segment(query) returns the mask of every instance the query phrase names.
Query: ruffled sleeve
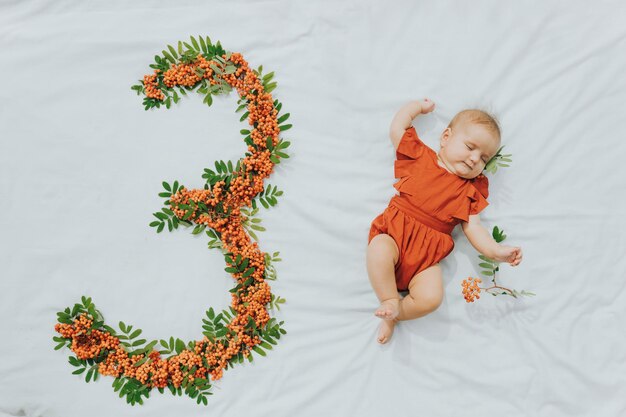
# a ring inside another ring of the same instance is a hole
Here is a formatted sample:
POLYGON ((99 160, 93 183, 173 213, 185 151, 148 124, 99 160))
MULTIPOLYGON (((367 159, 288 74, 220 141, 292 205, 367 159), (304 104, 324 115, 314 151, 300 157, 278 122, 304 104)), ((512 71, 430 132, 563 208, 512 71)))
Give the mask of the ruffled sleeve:
POLYGON ((489 193, 488 188, 489 184, 486 176, 481 173, 478 177, 474 178, 473 182, 470 183, 470 190, 468 196, 470 199, 470 207, 469 214, 472 215, 478 214, 480 212, 489 204, 487 200, 489 193))
POLYGON ((466 222, 469 221, 469 216, 478 214, 489 205, 487 199, 489 194, 488 187, 489 185, 487 177, 482 174, 467 183, 465 196, 461 200, 460 204, 456 212, 451 216, 466 222))
POLYGON ((419 138, 413 126, 406 129, 401 139, 396 152, 396 160, 394 164, 394 168, 395 178, 401 178, 410 175, 410 168, 413 164, 413 161, 422 157, 425 151, 426 146, 419 138))

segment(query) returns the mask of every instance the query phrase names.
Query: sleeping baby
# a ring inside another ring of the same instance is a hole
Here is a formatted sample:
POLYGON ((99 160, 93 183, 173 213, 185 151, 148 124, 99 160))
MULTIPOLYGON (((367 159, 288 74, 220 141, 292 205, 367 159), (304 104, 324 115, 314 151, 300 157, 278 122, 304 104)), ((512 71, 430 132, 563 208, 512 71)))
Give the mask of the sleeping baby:
POLYGON ((394 164, 395 177, 399 179, 394 185, 399 194, 392 197, 387 208, 372 221, 368 239, 367 270, 371 284, 380 302, 375 315, 382 319, 377 339, 380 344, 390 340, 396 322, 419 318, 437 309, 443 299, 443 283, 440 263, 452 250, 455 245, 450 232, 461 222, 463 231, 474 248, 488 258, 516 266, 522 261, 522 248, 498 244, 481 224, 479 214, 488 204, 488 179, 482 172, 489 160, 495 156, 500 146, 500 129, 495 119, 484 111, 472 109, 460 111, 440 135, 440 148, 437 153, 421 141, 411 123, 417 115, 433 112, 435 105, 430 99, 409 102, 397 112, 391 124, 390 137, 397 154, 394 164), (409 291, 402 299, 398 291, 409 291))

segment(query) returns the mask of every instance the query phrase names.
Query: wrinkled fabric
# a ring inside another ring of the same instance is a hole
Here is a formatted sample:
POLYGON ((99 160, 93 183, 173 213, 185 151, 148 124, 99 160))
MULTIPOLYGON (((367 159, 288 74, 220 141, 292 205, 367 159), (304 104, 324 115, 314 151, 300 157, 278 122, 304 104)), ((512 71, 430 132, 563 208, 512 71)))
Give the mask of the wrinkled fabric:
POLYGON ((6 0, 0 3, 0 66, 4 81, 0 93, 0 295, 0 359, 0 416, 39 417, 242 417, 252 412, 257 417, 378 417, 382 416, 473 417, 613 417, 626 415, 626 256, 626 176, 623 171, 626 148, 626 2, 457 0, 179 1, 6 0), (287 301, 269 312, 288 332, 268 354, 230 369, 215 383, 206 408, 188 397, 153 391, 143 406, 130 407, 114 390, 109 376, 87 384, 68 362, 69 349, 54 350, 55 313, 89 295, 112 327, 121 320, 143 330, 142 339, 201 340, 206 309, 227 309, 234 284, 219 250, 206 248, 210 238, 186 228, 158 233, 148 225, 163 205, 161 181, 178 181, 191 189, 204 186, 203 169, 221 159, 235 162, 247 149, 239 130, 251 128, 236 110, 238 95, 216 96, 210 108, 196 92, 170 107, 143 111, 142 98, 129 88, 152 70, 153 56, 191 35, 204 35, 243 55, 252 67, 275 72, 273 96, 294 126, 280 135, 292 144, 266 184, 285 192, 269 210, 258 204, 264 232, 256 231, 262 251, 281 253, 271 291, 287 301), (504 287, 534 292, 536 297, 484 296, 467 304, 460 291, 463 278, 481 276, 478 255, 457 225, 453 232, 455 248, 441 263, 445 294, 440 308, 421 319, 400 322, 388 344, 375 342, 380 321, 373 313, 379 304, 369 282, 366 267, 367 238, 372 220, 386 208, 393 194, 395 151, 388 138, 389 122, 403 103, 428 96, 437 104, 434 112, 415 119, 418 136, 432 148, 456 111, 476 106, 493 111, 501 122, 503 152, 513 154, 511 166, 489 176, 489 204, 479 215, 487 231, 497 225, 506 231, 506 244, 523 247, 524 259, 517 268, 501 263, 496 282, 504 287))

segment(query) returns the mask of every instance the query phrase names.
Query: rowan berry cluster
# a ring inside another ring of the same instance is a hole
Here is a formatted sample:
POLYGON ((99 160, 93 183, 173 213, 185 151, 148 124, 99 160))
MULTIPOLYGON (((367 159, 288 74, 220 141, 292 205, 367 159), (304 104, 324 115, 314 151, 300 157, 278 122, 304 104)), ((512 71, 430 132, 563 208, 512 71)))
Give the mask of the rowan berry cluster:
POLYGON ((144 75, 143 81, 145 92, 146 97, 150 98, 154 98, 158 100, 164 100, 165 96, 158 86, 157 77, 160 70, 155 70, 155 74, 149 75, 144 75))
POLYGON ((75 352, 78 359, 89 359, 98 356, 102 350, 115 349, 119 344, 119 339, 112 336, 107 332, 103 332, 96 329, 91 329, 93 321, 84 314, 81 314, 74 322, 74 324, 69 324, 59 323, 55 324, 55 329, 63 338, 72 339, 71 350, 75 352))
POLYGON ((481 289, 477 285, 483 281, 479 278, 475 278, 469 277, 462 281, 462 292, 465 299, 468 303, 480 298, 480 293, 481 289))

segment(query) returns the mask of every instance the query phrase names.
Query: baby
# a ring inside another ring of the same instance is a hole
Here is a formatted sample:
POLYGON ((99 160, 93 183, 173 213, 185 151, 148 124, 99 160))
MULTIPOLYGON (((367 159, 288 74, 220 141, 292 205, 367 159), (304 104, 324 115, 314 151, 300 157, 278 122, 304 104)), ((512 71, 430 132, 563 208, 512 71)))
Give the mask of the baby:
POLYGON ((416 319, 434 311, 441 304, 443 296, 442 270, 438 263, 451 252, 454 246, 451 232, 458 223, 474 248, 487 257, 516 266, 522 261, 522 248, 499 245, 481 224, 478 213, 488 205, 488 179, 481 173, 500 147, 500 129, 495 119, 483 111, 471 109, 459 112, 440 136, 440 150, 436 153, 419 139, 411 122, 417 115, 432 112, 436 106, 430 99, 409 102, 397 112, 391 124, 390 137, 397 154, 394 164, 395 177, 400 180, 393 185, 400 193, 392 197, 387 208, 372 222, 368 238, 367 269, 371 284, 380 302, 375 315, 382 319, 377 341, 385 344, 391 337, 395 325, 398 321, 416 319), (408 291, 408 295, 401 299, 398 291, 408 291))

